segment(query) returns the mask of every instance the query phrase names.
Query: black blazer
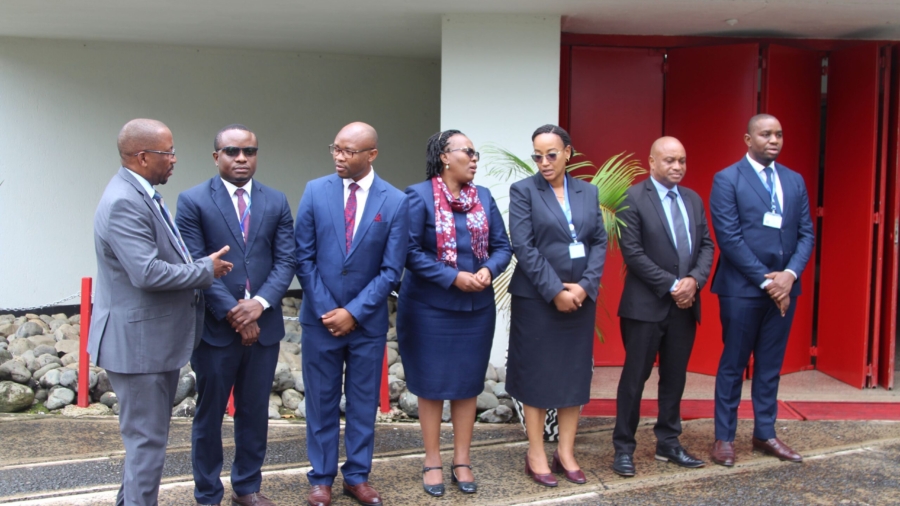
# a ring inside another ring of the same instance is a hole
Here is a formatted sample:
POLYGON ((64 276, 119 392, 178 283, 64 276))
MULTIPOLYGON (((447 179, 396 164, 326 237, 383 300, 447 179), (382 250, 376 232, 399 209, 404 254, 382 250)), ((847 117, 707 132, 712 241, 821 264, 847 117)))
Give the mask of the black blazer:
MULTIPOLYGON (((679 260, 672 233, 656 188, 649 178, 627 189, 622 209, 616 215, 624 224, 620 229, 620 247, 627 270, 624 288, 618 311, 618 316, 648 322, 658 322, 664 320, 675 303, 669 292, 677 277, 679 260)), ((697 193, 683 186, 677 186, 688 215, 688 226, 692 244, 691 259, 688 275, 696 279, 700 289, 706 284, 712 266, 714 246, 710 237, 702 200, 697 193)), ((700 299, 698 295, 692 309, 696 320, 700 322, 700 299)))
POLYGON ((564 288, 563 283, 578 283, 592 300, 596 301, 605 260, 607 237, 598 200, 598 190, 595 186, 567 175, 568 191, 577 240, 585 246, 585 258, 570 259, 569 246, 572 242, 567 220, 548 182, 539 173, 515 183, 510 188, 509 216, 511 240, 517 260, 517 265, 510 282, 509 294, 529 298, 541 298, 549 303, 564 288))

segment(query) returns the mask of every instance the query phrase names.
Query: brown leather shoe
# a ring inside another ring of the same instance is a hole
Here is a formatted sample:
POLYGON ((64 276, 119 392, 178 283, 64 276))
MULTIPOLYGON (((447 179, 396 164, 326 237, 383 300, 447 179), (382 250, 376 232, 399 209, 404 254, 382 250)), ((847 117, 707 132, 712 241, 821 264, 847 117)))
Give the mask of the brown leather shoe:
POLYGON ((793 450, 779 439, 778 438, 774 438, 766 440, 761 440, 754 437, 752 441, 753 448, 759 450, 776 457, 784 461, 788 461, 798 463, 802 463, 802 456, 793 450))
POLYGON ((735 462, 735 458, 734 445, 733 441, 727 441, 716 440, 710 454, 711 460, 717 464, 729 467, 733 466, 735 462))
POLYGON ((331 506, 332 500, 332 487, 327 485, 313 485, 310 490, 307 502, 309 506, 331 506))
POLYGON ((343 484, 343 494, 347 496, 352 497, 364 506, 378 506, 382 505, 382 501, 377 491, 366 482, 364 482, 354 486, 349 486, 345 481, 343 484))

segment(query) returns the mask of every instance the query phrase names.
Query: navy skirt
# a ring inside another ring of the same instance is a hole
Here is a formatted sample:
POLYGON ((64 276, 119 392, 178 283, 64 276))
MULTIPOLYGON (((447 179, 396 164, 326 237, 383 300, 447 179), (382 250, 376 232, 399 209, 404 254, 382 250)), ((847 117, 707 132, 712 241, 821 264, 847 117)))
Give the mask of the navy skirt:
POLYGON ((414 299, 401 296, 398 302, 397 329, 399 348, 408 390, 419 397, 431 400, 455 400, 475 397, 484 391, 484 379, 488 363, 495 329, 496 311, 493 304, 482 309, 471 311, 455 311, 436 308, 414 299))
POLYGON ((506 389, 512 397, 528 406, 549 409, 584 405, 589 401, 592 375, 594 330, 596 315, 596 302, 587 297, 580 309, 572 313, 560 313, 553 303, 513 295, 511 301, 511 318, 506 389))

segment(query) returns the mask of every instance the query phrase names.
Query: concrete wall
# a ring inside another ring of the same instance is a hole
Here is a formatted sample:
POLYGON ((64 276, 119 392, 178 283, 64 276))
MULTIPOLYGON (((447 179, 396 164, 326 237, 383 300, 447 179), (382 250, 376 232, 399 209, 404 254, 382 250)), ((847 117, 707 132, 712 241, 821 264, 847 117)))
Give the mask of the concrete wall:
MULTIPOLYGON (((471 138, 477 149, 489 143, 496 144, 526 159, 532 150, 531 134, 540 125, 558 122, 560 47, 560 16, 502 15, 467 15, 444 15, 442 21, 441 102, 441 129, 459 129, 471 138)), ((498 180, 486 175, 491 160, 486 157, 480 162, 475 183, 490 188, 499 207, 506 213, 509 186, 513 181, 498 180)), ((500 312, 491 357, 491 363, 503 366, 508 343, 508 315, 500 312)))
POLYGON ((214 133, 227 124, 241 122, 257 132, 261 147, 257 180, 285 191, 295 210, 306 181, 334 170, 326 147, 343 124, 359 119, 373 124, 380 133, 380 155, 374 166, 380 175, 400 188, 423 179, 425 139, 439 128, 440 65, 436 60, 425 60, 66 41, 0 38, 0 182, 0 281, 0 308, 43 305, 78 291, 81 276, 94 276, 96 267, 91 224, 96 203, 119 164, 114 142, 120 126, 133 117, 152 117, 166 122, 173 131, 178 160, 174 176, 160 190, 173 207, 179 192, 216 174, 211 155, 214 133))

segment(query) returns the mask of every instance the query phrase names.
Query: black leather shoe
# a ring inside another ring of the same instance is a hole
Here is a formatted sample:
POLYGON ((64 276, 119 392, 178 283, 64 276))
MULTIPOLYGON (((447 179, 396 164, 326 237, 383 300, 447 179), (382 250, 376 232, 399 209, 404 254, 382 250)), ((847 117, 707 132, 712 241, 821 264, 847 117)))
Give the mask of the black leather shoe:
POLYGON ((469 482, 465 482, 459 481, 455 473, 455 469, 460 467, 464 467, 468 468, 472 471, 472 466, 467 464, 452 464, 451 469, 452 473, 451 480, 452 483, 456 483, 460 491, 467 494, 473 494, 477 492, 477 483, 474 481, 469 482))
POLYGON ((633 458, 631 454, 617 452, 614 458, 614 462, 612 468, 615 473, 624 477, 631 477, 635 476, 635 468, 633 462, 633 458))
POLYGON ((704 467, 705 463, 690 454, 681 446, 674 447, 676 448, 665 449, 657 447, 655 458, 660 461, 670 461, 682 467, 689 468, 697 468, 704 467))
MULTIPOLYGON (((432 485, 427 484, 423 482, 423 488, 425 492, 432 496, 436 497, 440 497, 444 495, 445 489, 443 483, 432 485)), ((423 481, 426 473, 433 470, 441 470, 443 466, 438 466, 436 467, 423 467, 423 481)))

